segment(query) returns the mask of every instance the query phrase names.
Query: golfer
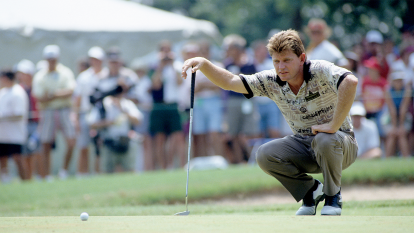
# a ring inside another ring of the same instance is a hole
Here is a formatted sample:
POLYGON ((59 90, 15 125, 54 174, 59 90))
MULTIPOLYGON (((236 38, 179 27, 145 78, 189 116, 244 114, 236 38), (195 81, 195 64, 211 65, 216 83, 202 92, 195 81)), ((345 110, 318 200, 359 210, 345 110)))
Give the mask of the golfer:
POLYGON ((295 30, 287 30, 275 34, 269 41, 267 47, 273 61, 274 69, 260 72, 252 75, 234 75, 228 71, 214 65, 210 61, 199 57, 190 59, 185 62, 182 69, 182 77, 186 79, 186 71, 191 68, 192 72, 199 70, 215 84, 223 89, 243 93, 247 99, 256 96, 265 96, 273 100, 278 106, 292 130, 295 134, 263 144, 259 149, 256 156, 257 162, 261 169, 281 182, 298 203, 301 199, 303 203, 295 215, 315 215, 318 202, 325 200, 325 204, 321 212, 322 215, 340 215, 342 209, 341 186, 341 177, 342 171, 351 165, 357 157, 357 143, 354 137, 353 128, 349 114, 356 92, 357 78, 349 71, 326 61, 318 60, 307 60, 303 43, 295 30), (315 179, 307 173, 323 173, 324 184, 315 179))

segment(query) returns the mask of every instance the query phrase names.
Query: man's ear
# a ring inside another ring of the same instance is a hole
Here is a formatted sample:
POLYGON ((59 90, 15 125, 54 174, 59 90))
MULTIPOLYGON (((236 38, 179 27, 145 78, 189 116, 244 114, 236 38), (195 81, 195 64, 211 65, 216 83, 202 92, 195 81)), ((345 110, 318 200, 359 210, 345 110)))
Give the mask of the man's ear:
POLYGON ((303 53, 299 56, 301 63, 304 63, 306 60, 306 55, 307 54, 303 53))

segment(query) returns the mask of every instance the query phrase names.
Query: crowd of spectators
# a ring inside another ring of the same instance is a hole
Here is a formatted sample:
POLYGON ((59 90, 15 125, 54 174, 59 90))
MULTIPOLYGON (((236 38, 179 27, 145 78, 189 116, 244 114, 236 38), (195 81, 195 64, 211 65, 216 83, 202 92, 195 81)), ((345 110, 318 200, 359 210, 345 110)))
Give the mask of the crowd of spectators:
MULTIPOLYGON (((210 56, 211 46, 207 41, 189 42, 180 48, 180 53, 174 53, 170 42, 166 40, 159 44, 156 61, 137 59, 128 64, 122 59, 122 52, 116 47, 105 49, 95 46, 88 51, 88 59, 79 61, 79 70, 74 72, 59 62, 60 50, 58 45, 46 45, 36 65, 31 61, 24 59, 10 69, 2 68, 0 80, 0 170, 2 183, 11 182, 7 166, 9 157, 16 163, 21 180, 30 180, 34 174, 41 180, 54 181, 51 172, 51 152, 56 146, 56 133, 59 129, 63 133, 66 143, 62 167, 57 174, 60 179, 66 179, 74 149, 80 150, 76 175, 82 177, 101 172, 107 173, 138 170, 172 169, 184 166, 186 162, 186 138, 188 134, 188 113, 190 98, 190 82, 180 77, 182 63, 187 59, 198 56, 205 57, 235 74, 251 74, 273 68, 273 63, 267 52, 266 39, 255 41, 248 47, 244 38, 240 35, 232 34, 225 37, 221 48, 223 55, 221 61, 210 56), (131 143, 138 138, 143 150, 131 150, 131 143), (89 168, 89 159, 92 152, 96 157, 93 172, 89 168)), ((359 80, 357 95, 350 113, 354 124, 355 137, 359 145, 358 157, 363 158, 375 158, 397 156, 410 157, 414 150, 413 104, 414 70, 414 30, 404 30, 398 43, 374 30, 369 31, 360 43, 356 44, 347 51, 343 51, 330 41, 331 30, 323 19, 311 19, 302 35, 307 48, 307 58, 327 60, 350 70, 359 80)), ((249 160, 254 143, 292 134, 279 109, 270 99, 259 97, 248 100, 241 94, 223 90, 214 85, 200 72, 196 74, 193 138, 193 157, 221 155, 233 164, 244 163, 249 160)))

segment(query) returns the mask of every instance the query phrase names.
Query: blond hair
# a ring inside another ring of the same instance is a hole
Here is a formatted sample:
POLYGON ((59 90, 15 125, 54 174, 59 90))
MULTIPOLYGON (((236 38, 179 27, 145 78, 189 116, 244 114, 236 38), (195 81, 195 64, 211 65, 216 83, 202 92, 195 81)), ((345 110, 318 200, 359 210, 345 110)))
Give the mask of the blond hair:
POLYGON ((268 43, 267 46, 268 51, 271 56, 275 53, 281 53, 285 51, 291 51, 299 57, 302 53, 305 53, 305 49, 303 44, 297 31, 290 29, 289 30, 281 31, 270 38, 268 43))

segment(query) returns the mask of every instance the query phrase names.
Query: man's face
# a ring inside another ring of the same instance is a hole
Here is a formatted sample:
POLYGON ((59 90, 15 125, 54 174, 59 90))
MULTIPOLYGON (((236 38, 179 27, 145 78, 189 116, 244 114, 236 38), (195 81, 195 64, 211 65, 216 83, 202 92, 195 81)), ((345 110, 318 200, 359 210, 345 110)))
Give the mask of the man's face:
POLYGON ((4 76, 1 76, 0 74, 0 88, 6 85, 4 84, 6 83, 8 78, 4 76))
POLYGON ((299 57, 294 53, 290 50, 286 50, 281 53, 273 53, 272 57, 273 63, 274 66, 277 74, 283 82, 284 81, 289 81, 287 82, 294 80, 298 75, 300 71, 303 67, 303 65, 306 60, 306 56, 303 52, 299 57))
POLYGON ((319 43, 323 41, 324 39, 325 41, 325 33, 323 29, 317 28, 319 29, 311 29, 310 32, 310 36, 311 40, 317 43, 319 43))
POLYGON ((57 66, 58 61, 56 60, 58 59, 47 59, 49 70, 50 71, 55 71, 57 66))
POLYGON ((111 72, 118 72, 122 65, 122 63, 120 61, 116 60, 112 60, 108 61, 108 68, 109 68, 111 72))
POLYGON ((351 117, 353 125, 355 129, 359 129, 361 126, 361 121, 363 117, 363 116, 356 115, 352 115, 351 117))
POLYGON ((266 47, 267 46, 263 44, 259 44, 255 49, 254 52, 256 60, 260 62, 264 61, 267 57, 268 55, 268 51, 266 47))
POLYGON ((239 48, 235 47, 237 46, 230 45, 226 52, 227 52, 227 56, 233 59, 234 60, 238 60, 242 54, 243 51, 239 48))
POLYGON ((100 60, 99 59, 90 57, 90 64, 92 67, 96 67, 100 68, 101 67, 103 62, 100 60))
POLYGON ((16 78, 18 81, 20 83, 26 86, 31 86, 32 80, 32 76, 30 74, 26 74, 21 72, 17 72, 16 74, 16 78))

